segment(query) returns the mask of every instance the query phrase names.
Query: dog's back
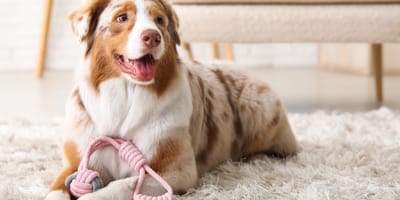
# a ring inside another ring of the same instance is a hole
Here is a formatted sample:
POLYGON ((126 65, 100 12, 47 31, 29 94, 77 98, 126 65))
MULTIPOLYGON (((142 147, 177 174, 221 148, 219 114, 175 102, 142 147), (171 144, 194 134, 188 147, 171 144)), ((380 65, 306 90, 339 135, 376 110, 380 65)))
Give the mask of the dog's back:
POLYGON ((278 97, 265 83, 258 81, 252 79, 240 72, 216 66, 205 66, 200 64, 190 63, 186 63, 193 99, 193 112, 190 127, 190 133, 192 137, 192 142, 196 157, 199 172, 204 172, 222 161, 230 159, 237 160, 244 156, 248 156, 257 153, 270 153, 280 157, 284 157, 296 154, 297 147, 296 142, 287 119, 284 109, 278 97))

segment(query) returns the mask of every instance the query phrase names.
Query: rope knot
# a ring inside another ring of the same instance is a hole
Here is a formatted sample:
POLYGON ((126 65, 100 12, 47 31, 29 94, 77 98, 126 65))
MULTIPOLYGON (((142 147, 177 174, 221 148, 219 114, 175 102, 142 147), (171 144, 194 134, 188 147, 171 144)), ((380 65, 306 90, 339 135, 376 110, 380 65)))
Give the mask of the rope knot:
POLYGON ((93 192, 103 187, 103 183, 100 177, 98 172, 87 169, 82 169, 77 172, 73 174, 69 177, 67 178, 65 183, 66 187, 70 188, 71 193, 75 196, 79 197, 85 194, 93 192))
POLYGON ((135 146, 135 145, 130 142, 125 141, 123 142, 122 142, 120 147, 119 152, 120 157, 126 161, 130 167, 134 169, 137 172, 139 172, 142 167, 147 164, 147 162, 144 156, 135 146))
POLYGON ((81 162, 77 172, 68 177, 65 182, 65 185, 75 197, 80 197, 85 194, 96 191, 104 186, 98 172, 94 171, 88 169, 90 155, 99 148, 111 145, 117 150, 120 157, 127 162, 129 166, 135 170, 139 174, 139 178, 136 184, 133 196, 134 200, 175 200, 172 189, 167 182, 149 167, 144 156, 136 146, 131 142, 120 139, 115 139, 103 136, 97 139, 90 144, 81 162), (167 191, 165 194, 157 197, 143 195, 139 193, 143 184, 146 173, 158 181, 167 191))

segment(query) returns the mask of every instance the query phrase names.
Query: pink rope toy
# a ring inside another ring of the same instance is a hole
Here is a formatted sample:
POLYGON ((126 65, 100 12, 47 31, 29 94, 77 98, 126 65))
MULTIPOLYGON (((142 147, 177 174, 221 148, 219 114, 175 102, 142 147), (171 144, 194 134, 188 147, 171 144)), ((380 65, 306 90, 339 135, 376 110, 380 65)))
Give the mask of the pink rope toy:
POLYGON ((143 155, 136 147, 133 143, 120 139, 115 139, 103 136, 98 138, 90 144, 88 150, 87 150, 83 159, 80 164, 77 172, 67 178, 65 184, 70 190, 75 197, 79 197, 83 195, 97 190, 104 186, 98 172, 88 169, 89 158, 93 152, 100 148, 111 145, 118 151, 120 157, 127 162, 130 167, 140 174, 133 195, 133 200, 174 200, 175 198, 173 191, 170 185, 147 165, 147 162, 143 155), (146 172, 161 184, 167 191, 165 194, 156 197, 148 196, 139 193, 142 187, 146 172))

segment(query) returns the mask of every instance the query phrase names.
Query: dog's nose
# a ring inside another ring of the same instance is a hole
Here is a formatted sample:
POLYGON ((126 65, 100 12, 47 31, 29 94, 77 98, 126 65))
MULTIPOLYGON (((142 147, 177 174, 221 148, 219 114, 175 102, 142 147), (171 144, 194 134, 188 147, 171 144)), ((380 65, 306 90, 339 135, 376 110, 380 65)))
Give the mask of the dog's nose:
POLYGON ((142 32, 141 37, 141 38, 143 42, 147 47, 152 48, 156 47, 160 44, 161 40, 161 36, 156 30, 152 30, 150 29, 142 32))

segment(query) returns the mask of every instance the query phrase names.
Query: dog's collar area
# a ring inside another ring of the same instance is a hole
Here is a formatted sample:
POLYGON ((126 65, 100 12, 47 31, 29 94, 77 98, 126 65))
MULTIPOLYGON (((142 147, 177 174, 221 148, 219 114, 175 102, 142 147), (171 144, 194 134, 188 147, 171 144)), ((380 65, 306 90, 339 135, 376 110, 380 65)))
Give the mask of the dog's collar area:
POLYGON ((129 141, 102 136, 98 138, 90 144, 79 166, 78 171, 66 180, 66 185, 75 197, 79 197, 85 194, 95 191, 95 187, 97 182, 102 182, 100 178, 99 173, 88 168, 90 156, 98 149, 111 145, 118 151, 120 158, 126 161, 130 167, 136 171, 139 175, 134 191, 133 196, 133 200, 143 200, 147 199, 164 200, 164 199, 171 200, 175 200, 171 186, 161 177, 149 167, 144 156, 134 144, 129 141), (143 184, 146 172, 156 180, 166 189, 166 193, 157 197, 150 197, 139 193, 143 184))

